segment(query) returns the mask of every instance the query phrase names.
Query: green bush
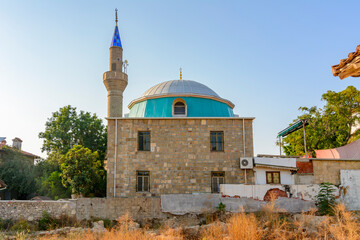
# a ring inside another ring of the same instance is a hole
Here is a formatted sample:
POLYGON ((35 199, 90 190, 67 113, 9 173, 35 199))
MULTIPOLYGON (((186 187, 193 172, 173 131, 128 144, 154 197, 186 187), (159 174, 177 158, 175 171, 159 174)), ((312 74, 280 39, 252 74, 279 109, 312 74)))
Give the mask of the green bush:
POLYGON ((217 211, 221 212, 225 212, 226 210, 226 205, 221 202, 220 202, 218 206, 217 207, 217 211))
POLYGON ((318 211, 320 215, 334 215, 334 208, 336 204, 335 197, 335 193, 334 195, 335 190, 334 185, 331 183, 325 182, 320 184, 320 189, 318 195, 316 195, 316 204, 318 208, 318 211))
POLYGON ((113 221, 109 219, 102 219, 104 223, 104 227, 109 230, 110 229, 112 229, 115 225, 116 227, 116 221, 113 221))
POLYGON ((43 211, 42 213, 42 217, 39 221, 39 222, 38 226, 39 230, 45 230, 54 229, 56 226, 57 225, 57 221, 51 217, 49 213, 47 211, 43 211))
POLYGON ((20 232, 30 232, 35 229, 34 228, 29 222, 23 219, 21 219, 17 221, 10 229, 10 230, 20 232))
POLYGON ((1 219, 0 222, 0 230, 5 230, 3 231, 9 230, 10 230, 10 229, 13 225, 14 223, 12 219, 1 219))

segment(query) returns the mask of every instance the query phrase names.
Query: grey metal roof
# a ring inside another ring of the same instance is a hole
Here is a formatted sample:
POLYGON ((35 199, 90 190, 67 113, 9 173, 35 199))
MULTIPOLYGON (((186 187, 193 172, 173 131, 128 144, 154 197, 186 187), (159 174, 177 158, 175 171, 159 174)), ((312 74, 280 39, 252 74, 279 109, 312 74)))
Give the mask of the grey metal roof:
POLYGON ((141 97, 145 97, 157 95, 178 94, 196 94, 208 96, 213 96, 219 98, 221 97, 217 94, 211 89, 203 84, 190 80, 171 80, 169 81, 163 82, 152 87, 145 92, 141 97))

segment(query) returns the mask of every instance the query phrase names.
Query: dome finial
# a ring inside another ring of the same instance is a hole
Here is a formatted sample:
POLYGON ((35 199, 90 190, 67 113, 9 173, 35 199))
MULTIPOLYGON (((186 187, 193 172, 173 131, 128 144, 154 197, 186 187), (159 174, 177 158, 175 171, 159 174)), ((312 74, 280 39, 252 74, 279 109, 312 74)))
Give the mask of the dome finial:
POLYGON ((118 10, 119 9, 115 8, 115 22, 117 27, 118 17, 117 12, 118 10))
POLYGON ((182 80, 182 68, 180 67, 179 71, 180 69, 180 80, 182 80))

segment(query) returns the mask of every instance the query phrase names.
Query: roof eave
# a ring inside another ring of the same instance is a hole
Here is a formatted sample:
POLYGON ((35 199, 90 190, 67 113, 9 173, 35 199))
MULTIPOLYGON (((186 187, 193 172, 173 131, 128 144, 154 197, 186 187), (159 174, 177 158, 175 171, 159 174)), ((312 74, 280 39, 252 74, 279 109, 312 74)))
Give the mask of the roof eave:
POLYGON ((272 168, 277 169, 292 170, 297 171, 298 169, 297 167, 281 166, 277 165, 263 164, 255 164, 255 167, 257 167, 272 168))

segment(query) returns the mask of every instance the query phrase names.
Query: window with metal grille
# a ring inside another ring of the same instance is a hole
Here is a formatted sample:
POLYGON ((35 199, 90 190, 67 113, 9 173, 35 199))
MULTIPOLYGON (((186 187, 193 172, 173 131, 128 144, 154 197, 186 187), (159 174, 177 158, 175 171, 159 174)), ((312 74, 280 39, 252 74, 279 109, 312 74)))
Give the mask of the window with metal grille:
POLYGON ((278 171, 275 172, 271 171, 272 172, 268 171, 266 173, 266 180, 267 184, 279 184, 281 183, 280 176, 280 172, 278 171))
POLYGON ((210 133, 210 147, 211 151, 224 151, 224 135, 223 131, 213 131, 211 132, 210 133))
POLYGON ((148 192, 150 190, 149 181, 149 171, 137 171, 137 182, 136 191, 139 192, 148 192))
POLYGON ((211 180, 212 184, 211 189, 212 187, 212 193, 220 193, 220 184, 224 184, 225 182, 225 172, 212 172, 212 176, 211 174, 212 179, 211 180))
POLYGON ((174 115, 178 115, 185 116, 186 114, 186 108, 185 103, 181 102, 176 102, 174 105, 174 109, 173 111, 174 115))
POLYGON ((150 132, 148 131, 139 131, 138 134, 138 150, 143 151, 150 151, 150 132))

